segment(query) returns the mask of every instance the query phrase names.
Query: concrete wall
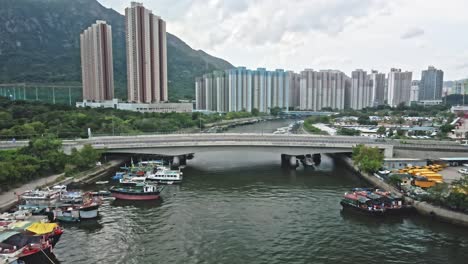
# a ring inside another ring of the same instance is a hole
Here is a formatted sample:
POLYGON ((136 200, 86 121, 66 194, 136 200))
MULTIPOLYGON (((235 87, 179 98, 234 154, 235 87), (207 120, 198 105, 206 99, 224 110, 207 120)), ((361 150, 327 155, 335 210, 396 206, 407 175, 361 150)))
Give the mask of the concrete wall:
POLYGON ((421 150, 413 149, 408 149, 394 148, 393 153, 395 158, 408 158, 431 159, 436 159, 446 157, 448 158, 453 157, 468 157, 468 147, 465 152, 461 150, 457 151, 445 151, 425 149, 421 150))

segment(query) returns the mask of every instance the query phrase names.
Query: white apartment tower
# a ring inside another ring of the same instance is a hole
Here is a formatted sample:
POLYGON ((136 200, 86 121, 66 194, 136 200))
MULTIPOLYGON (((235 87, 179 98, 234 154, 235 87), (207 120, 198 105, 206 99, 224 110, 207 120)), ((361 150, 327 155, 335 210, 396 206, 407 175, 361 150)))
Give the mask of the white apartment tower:
POLYGON ((388 104, 393 107, 395 107, 402 103, 409 106, 410 101, 410 97, 412 81, 412 72, 402 72, 401 69, 394 69, 393 67, 388 75, 388 104))
POLYGON ((344 73, 334 70, 322 70, 318 72, 311 69, 307 69, 301 72, 299 85, 300 93, 299 106, 300 110, 307 110, 318 111, 324 108, 340 109, 344 109, 345 101, 345 93, 347 77, 344 73))
POLYGON ((132 2, 130 7, 125 9, 126 35, 128 99, 129 102, 147 103, 159 102, 168 100, 167 76, 167 54, 166 25, 165 21, 153 14, 140 3, 132 2))
POLYGON ((371 84, 369 76, 366 71, 359 69, 352 72, 351 81, 351 89, 349 95, 348 101, 349 99, 349 106, 351 109, 360 110, 367 107, 371 106, 371 84))
POLYGON ((114 95, 113 61, 112 50, 112 33, 111 26, 106 24, 106 21, 98 21, 83 31, 80 36, 81 61, 82 69, 83 99, 90 101, 95 101, 112 100, 114 95))

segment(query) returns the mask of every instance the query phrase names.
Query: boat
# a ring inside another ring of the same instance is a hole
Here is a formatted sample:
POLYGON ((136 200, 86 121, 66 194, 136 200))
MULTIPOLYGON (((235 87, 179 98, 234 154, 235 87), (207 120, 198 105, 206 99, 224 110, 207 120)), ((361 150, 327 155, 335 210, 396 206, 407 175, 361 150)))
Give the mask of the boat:
POLYGON ((183 173, 179 170, 159 169, 154 172, 154 173, 146 175, 148 176, 145 178, 149 181, 154 181, 161 184, 174 184, 181 183, 183 179, 183 173))
POLYGON ((111 195, 117 199, 126 200, 156 200, 160 198, 160 194, 163 189, 164 188, 155 184, 150 184, 145 182, 141 183, 139 182, 132 185, 114 186, 110 188, 111 195))
POLYGON ((343 210, 348 209, 365 214, 370 215, 376 216, 380 216, 384 215, 385 211, 385 209, 379 208, 376 207, 372 201, 372 200, 366 197, 352 193, 345 193, 345 194, 343 198, 340 203, 342 205, 343 209, 343 210))
POLYGON ((110 182, 108 181, 98 181, 94 183, 98 185, 108 184, 110 182))
POLYGON ((113 176, 111 178, 112 180, 116 180, 117 181, 123 178, 126 173, 124 172, 118 172, 113 176))
POLYGON ((93 196, 93 193, 88 192, 82 195, 83 199, 82 204, 76 205, 66 205, 57 207, 53 210, 54 218, 59 221, 68 222, 76 222, 87 219, 92 219, 97 218, 99 214, 98 210, 101 204, 102 204, 102 200, 98 197, 93 196))
POLYGON ((102 191, 98 191, 90 192, 92 195, 96 197, 96 196, 99 197, 106 197, 111 196, 111 193, 109 191, 105 191, 101 190, 102 191))
POLYGON ((35 190, 27 191, 17 196, 21 203, 22 204, 18 205, 19 210, 28 210, 35 214, 40 214, 44 213, 47 209, 55 206, 60 199, 63 189, 55 188, 57 189, 35 190))
POLYGON ((62 228, 57 228, 56 223, 36 223, 29 227, 24 231, 15 231, 11 230, 0 232, 0 255, 6 256, 10 258, 21 260, 27 263, 35 263, 36 258, 44 254, 49 256, 53 247, 56 245, 63 232, 62 228))
POLYGON ((59 202, 62 204, 78 204, 82 203, 83 199, 83 193, 78 191, 76 192, 63 192, 60 196, 59 202))

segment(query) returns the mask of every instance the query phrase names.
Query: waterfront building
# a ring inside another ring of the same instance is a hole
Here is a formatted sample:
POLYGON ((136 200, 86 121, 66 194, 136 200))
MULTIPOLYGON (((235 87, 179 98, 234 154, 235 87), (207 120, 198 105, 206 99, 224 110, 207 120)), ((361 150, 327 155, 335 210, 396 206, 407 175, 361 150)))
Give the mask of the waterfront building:
POLYGON ((413 80, 411 85, 410 96, 410 102, 415 102, 419 101, 419 93, 420 81, 417 80, 413 80))
POLYGON ((345 95, 346 85, 348 77, 342 72, 335 70, 327 70, 315 71, 311 69, 305 69, 300 75, 299 90, 300 88, 299 97, 299 106, 300 110, 307 110, 318 111, 324 108, 340 109, 344 109, 345 105, 345 95))
POLYGON ((127 64, 128 102, 148 103, 168 101, 167 74, 167 52, 166 29, 166 22, 159 17, 153 14, 140 3, 132 2, 130 7, 125 9, 126 38, 127 64))
POLYGON ((379 73, 378 71, 372 70, 371 74, 369 75, 370 83, 370 106, 375 106, 384 105, 385 103, 386 78, 385 73, 379 73))
POLYGON ((95 100, 109 100, 113 99, 114 93, 113 63, 112 46, 112 30, 110 25, 106 24, 106 22, 98 20, 98 21, 83 31, 80 36, 81 63, 82 71, 83 99, 92 101, 95 100))
POLYGON ((371 100, 372 100, 371 91, 373 85, 370 80, 369 76, 366 71, 359 69, 352 72, 351 77, 351 86, 350 90, 349 95, 350 96, 345 99, 349 100, 349 104, 348 104, 351 109, 360 110, 364 108, 368 107, 372 105, 371 100))
POLYGON ((298 78, 291 72, 286 72, 280 69, 273 71, 268 71, 264 68, 260 68, 256 70, 249 70, 244 67, 238 67, 233 69, 206 74, 202 78, 197 78, 195 82, 196 98, 196 110, 202 110, 220 112, 227 112, 246 111, 251 112, 254 108, 261 112, 268 113, 271 108, 278 107, 287 110, 289 107, 290 96, 291 94, 290 89, 291 85, 298 81, 293 78, 298 78))
POLYGON ((432 66, 429 66, 427 70, 422 70, 421 80, 419 90, 419 100, 439 100, 442 98, 443 78, 444 74, 442 70, 439 70, 432 66))
POLYGON ((395 107, 402 103, 409 105, 410 100, 410 96, 412 77, 412 72, 402 72, 401 69, 394 69, 393 67, 388 75, 388 104, 393 107, 395 107))

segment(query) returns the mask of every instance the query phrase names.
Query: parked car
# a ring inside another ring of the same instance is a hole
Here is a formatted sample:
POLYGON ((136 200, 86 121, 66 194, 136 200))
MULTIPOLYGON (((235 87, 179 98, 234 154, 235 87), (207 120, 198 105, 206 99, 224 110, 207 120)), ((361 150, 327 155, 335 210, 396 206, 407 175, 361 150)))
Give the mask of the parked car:
POLYGON ((463 168, 459 170, 458 171, 458 172, 464 175, 468 175, 468 169, 464 168, 463 168))

